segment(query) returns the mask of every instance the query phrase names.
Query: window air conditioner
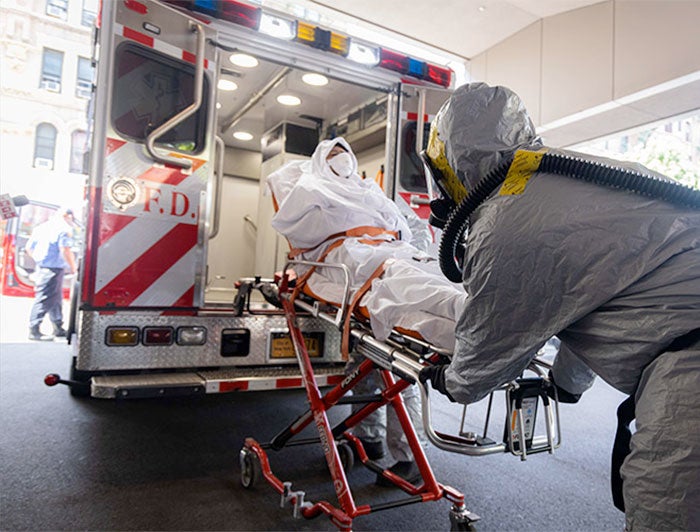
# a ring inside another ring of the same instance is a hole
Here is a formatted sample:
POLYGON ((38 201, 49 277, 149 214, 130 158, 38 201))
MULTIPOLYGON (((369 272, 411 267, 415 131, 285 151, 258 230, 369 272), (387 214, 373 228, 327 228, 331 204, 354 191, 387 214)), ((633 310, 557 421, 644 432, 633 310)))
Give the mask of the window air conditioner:
POLYGON ((82 81, 78 81, 76 89, 76 96, 82 98, 90 98, 92 90, 92 85, 90 82, 82 81))
POLYGON ((53 160, 51 159, 36 157, 34 160, 34 167, 39 168, 44 168, 53 169, 53 160))
POLYGON ((48 91, 57 93, 61 91, 61 82, 52 79, 48 79, 44 78, 41 83, 41 88, 45 89, 48 91))
POLYGON ((46 13, 51 16, 62 19, 62 20, 66 20, 67 14, 65 7, 49 4, 46 8, 46 13))

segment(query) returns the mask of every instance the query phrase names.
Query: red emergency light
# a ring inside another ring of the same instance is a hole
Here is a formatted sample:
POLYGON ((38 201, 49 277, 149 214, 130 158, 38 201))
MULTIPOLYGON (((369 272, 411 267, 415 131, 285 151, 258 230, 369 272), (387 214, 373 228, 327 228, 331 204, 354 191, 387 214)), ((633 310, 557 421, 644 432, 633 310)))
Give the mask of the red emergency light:
POLYGON ((408 73, 410 61, 408 56, 382 48, 380 51, 380 61, 379 66, 394 71, 404 74, 408 73))
POLYGON ((231 0, 215 0, 216 5, 219 7, 219 18, 256 30, 259 28, 262 9, 231 0))
POLYGON ((448 68, 445 68, 430 64, 427 64, 427 74, 424 78, 434 83, 445 87, 449 87, 451 83, 452 74, 452 70, 448 68))

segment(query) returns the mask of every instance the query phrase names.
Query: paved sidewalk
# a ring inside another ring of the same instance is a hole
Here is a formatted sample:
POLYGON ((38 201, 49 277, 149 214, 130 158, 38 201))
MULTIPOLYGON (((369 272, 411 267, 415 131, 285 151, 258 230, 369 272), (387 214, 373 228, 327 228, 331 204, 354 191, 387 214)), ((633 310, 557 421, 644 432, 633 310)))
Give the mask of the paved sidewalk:
MULTIPOLYGON (((13 297, 0 295, 0 343, 20 343, 29 342, 28 338, 29 318, 30 312, 33 302, 33 298, 23 297, 13 297)), ((50 334, 52 330, 48 316, 44 318, 41 329, 43 333, 50 334)), ((64 300, 63 308, 64 318, 64 326, 68 325, 67 324, 70 305, 68 300, 64 300)))

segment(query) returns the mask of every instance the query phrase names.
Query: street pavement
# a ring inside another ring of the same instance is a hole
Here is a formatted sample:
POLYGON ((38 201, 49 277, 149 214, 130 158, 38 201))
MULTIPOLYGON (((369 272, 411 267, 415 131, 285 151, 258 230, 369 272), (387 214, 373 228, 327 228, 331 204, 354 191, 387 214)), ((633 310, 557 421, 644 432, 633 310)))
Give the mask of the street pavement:
MULTIPOLYGON (((63 342, 28 342, 26 322, 32 300, 2 297, 0 327, 0 530, 334 530, 325 516, 312 520, 294 520, 290 507, 280 508, 280 497, 263 480, 249 491, 239 484, 238 453, 246 436, 265 442, 306 409, 306 397, 301 391, 228 394, 208 397, 116 402, 71 397, 65 387, 47 388, 43 383, 44 374, 57 372, 67 376, 72 349, 63 342)), ((538 454, 523 462, 509 455, 470 457, 445 452, 431 446, 425 450, 438 480, 464 492, 468 508, 482 517, 475 528, 481 531, 537 530, 542 531, 622 531, 625 519, 612 505, 609 490, 609 461, 615 426, 615 409, 624 397, 601 381, 577 405, 562 405, 563 446, 553 455, 538 454)), ((319 444, 269 453, 273 472, 307 494, 307 500, 336 502, 319 444)), ((355 519, 354 530, 449 530, 449 502, 442 500, 386 510, 355 519)), ((399 499, 399 491, 374 486, 374 474, 358 465, 348 475, 357 504, 371 504, 399 499)), ((435 397, 433 415, 437 430, 457 431, 461 411, 441 397, 435 397)), ((492 437, 501 437, 504 417, 492 420, 492 437)), ((348 406, 331 412, 332 421, 344 418, 348 406)))

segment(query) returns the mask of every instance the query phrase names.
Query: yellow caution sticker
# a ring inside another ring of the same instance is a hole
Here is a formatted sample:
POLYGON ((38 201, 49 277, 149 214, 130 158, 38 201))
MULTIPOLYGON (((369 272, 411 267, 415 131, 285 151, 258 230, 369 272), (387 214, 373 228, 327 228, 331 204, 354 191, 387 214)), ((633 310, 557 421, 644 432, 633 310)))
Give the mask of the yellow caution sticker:
POLYGON ((538 171, 541 160, 546 150, 544 149, 538 151, 518 150, 515 154, 513 161, 509 169, 503 184, 500 189, 499 195, 518 195, 523 193, 530 179, 534 173, 538 171))
POLYGON ((442 184, 454 202, 458 205, 467 195, 467 191, 449 164, 445 152, 445 145, 439 138, 436 127, 431 127, 429 137, 426 153, 431 160, 434 166, 443 174, 444 180, 442 184))

